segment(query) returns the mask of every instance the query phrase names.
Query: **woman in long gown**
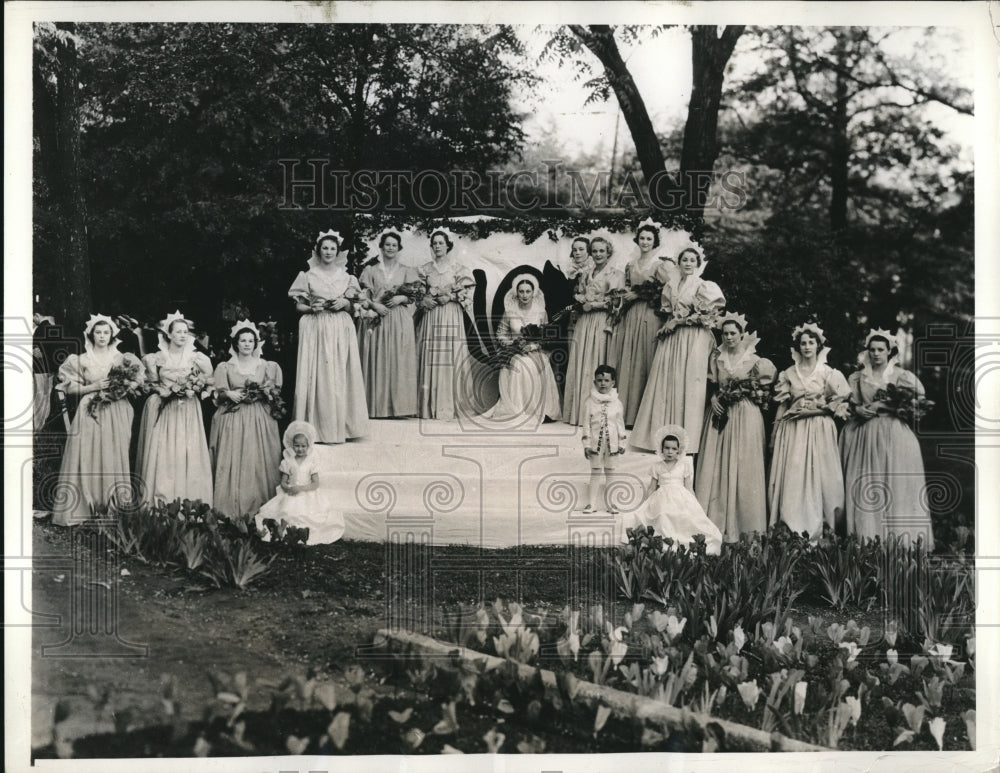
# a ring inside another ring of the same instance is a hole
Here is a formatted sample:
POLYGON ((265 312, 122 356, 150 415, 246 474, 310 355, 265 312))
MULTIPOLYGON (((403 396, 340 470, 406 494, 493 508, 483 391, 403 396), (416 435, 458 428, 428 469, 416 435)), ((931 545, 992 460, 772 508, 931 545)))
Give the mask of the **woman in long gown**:
POLYGON ((413 287, 419 280, 416 269, 401 265, 398 259, 402 241, 398 233, 387 231, 380 238, 381 261, 363 268, 360 278, 360 284, 366 296, 366 305, 376 317, 360 319, 358 329, 359 349, 369 415, 372 419, 417 416, 417 358, 412 295, 399 292, 400 288, 413 287))
MULTIPOLYGON (((659 429, 653 436, 662 457, 650 467, 651 478, 644 501, 637 510, 624 514, 624 524, 626 528, 653 526, 655 533, 674 540, 677 545, 688 545, 698 533, 705 536, 707 554, 718 555, 721 551, 722 533, 703 510, 693 491, 693 459, 684 453, 688 435, 679 425, 669 425, 659 429)), ((623 528, 623 541, 627 541, 627 534, 623 528)))
MULTIPOLYGON (((518 418, 530 427, 539 424, 547 417, 556 421, 560 414, 559 394, 547 353, 536 343, 526 344, 526 351, 513 356, 508 364, 501 369, 499 380, 500 400, 484 415, 496 421, 518 418)), ((535 275, 523 274, 515 278, 504 299, 504 314, 497 330, 497 339, 505 346, 513 345, 528 325, 542 326, 548 322, 544 298, 535 275)))
POLYGON ((85 352, 81 355, 70 355, 59 368, 61 387, 69 394, 81 397, 66 443, 60 468, 53 511, 53 523, 66 526, 79 524, 93 517, 93 509, 106 507, 110 504, 130 504, 132 500, 129 455, 133 416, 133 409, 127 397, 91 406, 97 394, 109 387, 109 372, 115 367, 131 368, 135 376, 132 388, 138 388, 144 378, 142 364, 132 355, 119 352, 113 342, 118 331, 111 319, 103 315, 91 315, 85 327, 85 352))
POLYGON ((837 442, 837 431, 833 417, 846 417, 849 388, 842 373, 826 364, 829 348, 824 346, 825 337, 821 328, 810 322, 793 330, 792 366, 779 373, 774 400, 779 403, 773 431, 773 451, 768 489, 771 523, 784 522, 795 532, 807 532, 812 539, 818 538, 824 523, 835 529, 844 509, 844 484, 837 442))
POLYGON ((145 403, 139 432, 140 436, 137 464, 143 503, 181 499, 199 500, 213 505, 213 487, 211 465, 200 401, 208 392, 212 376, 212 367, 208 357, 196 351, 190 323, 177 311, 160 322, 161 337, 160 350, 144 357, 148 381, 155 389, 145 403))
POLYGON ((608 263, 613 253, 613 248, 609 241, 601 237, 596 237, 590 242, 591 255, 594 265, 593 269, 579 276, 574 298, 582 307, 582 313, 576 321, 570 346, 563 404, 563 420, 570 425, 581 425, 584 404, 590 393, 595 371, 598 365, 607 364, 608 340, 610 335, 607 312, 610 292, 623 288, 624 278, 622 272, 609 268, 608 263))
POLYGON ((454 244, 446 229, 438 228, 431 233, 430 245, 433 259, 420 267, 417 273, 427 289, 420 303, 421 315, 416 327, 418 384, 418 411, 421 418, 452 420, 460 415, 473 416, 481 411, 474 410, 472 397, 466 393, 472 381, 472 361, 466 338, 465 313, 470 312, 475 281, 468 269, 451 255, 454 244))
POLYGON ((365 436, 368 432, 368 417, 357 335, 352 319, 353 303, 360 301, 361 291, 357 279, 346 271, 346 262, 339 258, 341 235, 333 230, 319 234, 307 271, 299 273, 288 292, 300 314, 294 407, 294 419, 308 421, 315 429, 320 443, 342 443, 346 440, 365 436))
POLYGON ((280 462, 281 444, 277 422, 267 401, 246 401, 248 387, 256 386, 266 390, 281 390, 282 374, 277 363, 262 359, 263 342, 256 326, 248 320, 239 320, 231 330, 231 358, 226 362, 220 363, 214 372, 214 388, 219 404, 212 421, 209 444, 214 473, 214 503, 216 509, 231 517, 255 513, 260 506, 270 498, 279 482, 278 466, 280 462))
MULTIPOLYGON (((718 392, 712 395, 703 428, 700 460, 695 485, 697 497, 708 516, 723 534, 726 541, 737 541, 741 534, 767 531, 765 460, 767 442, 761 408, 747 397, 724 406, 718 392), (718 430, 712 417, 723 426, 718 430)), ((755 349, 759 339, 755 333, 746 333, 746 318, 739 314, 729 313, 722 317, 720 325, 722 344, 713 351, 709 363, 708 379, 722 393, 744 380, 755 380, 766 386, 774 381, 776 372, 772 361, 756 356, 755 349)))
POLYGON ((920 535, 929 551, 934 545, 930 515, 922 493, 925 485, 924 467, 919 444, 912 430, 877 393, 893 385, 911 390, 918 397, 923 397, 923 386, 915 376, 898 365, 892 351, 896 346, 895 337, 885 330, 871 330, 866 338, 865 349, 858 357, 864 368, 848 376, 853 412, 840 437, 840 451, 846 490, 846 525, 848 533, 855 533, 862 538, 885 537, 889 534, 906 535, 915 541, 920 535))
POLYGON ((618 370, 618 392, 625 411, 625 425, 630 428, 634 425, 656 347, 658 332, 663 322, 657 314, 657 309, 636 294, 635 289, 651 280, 662 287, 677 270, 671 259, 658 256, 657 249, 660 245, 660 225, 647 218, 637 229, 635 239, 640 255, 625 266, 625 291, 622 301, 628 306, 609 343, 608 363, 618 370))
POLYGON ((677 424, 685 428, 691 443, 687 453, 698 454, 705 408, 708 362, 716 341, 712 332, 725 301, 722 291, 717 284, 700 278, 706 264, 698 250, 690 247, 681 251, 677 259, 679 274, 664 284, 661 299, 661 311, 669 316, 658 332, 659 338, 631 437, 632 444, 638 448, 655 451, 655 432, 659 427, 669 424, 677 424))

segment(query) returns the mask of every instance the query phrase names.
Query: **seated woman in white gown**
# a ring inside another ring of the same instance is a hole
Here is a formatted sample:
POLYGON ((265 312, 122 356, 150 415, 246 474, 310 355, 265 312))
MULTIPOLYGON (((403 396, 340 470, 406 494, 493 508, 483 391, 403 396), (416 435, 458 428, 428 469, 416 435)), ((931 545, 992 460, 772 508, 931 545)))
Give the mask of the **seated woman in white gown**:
POLYGON ((525 329, 529 326, 543 326, 548 322, 544 296, 539 287, 538 279, 533 274, 521 274, 516 277, 504 300, 504 313, 496 333, 497 340, 505 347, 517 346, 519 350, 501 370, 499 377, 499 401, 483 416, 494 421, 522 420, 525 424, 538 425, 547 417, 556 421, 560 416, 560 398, 548 355, 537 342, 525 340, 525 329))
POLYGON ((651 466, 651 478, 644 502, 638 509, 624 515, 622 538, 627 543, 626 528, 653 526, 655 534, 674 540, 674 544, 687 546, 698 533, 705 536, 707 554, 717 555, 721 552, 722 534, 716 525, 710 520, 693 492, 693 458, 684 454, 688 435, 680 425, 666 425, 655 434, 655 441, 662 458, 651 466))

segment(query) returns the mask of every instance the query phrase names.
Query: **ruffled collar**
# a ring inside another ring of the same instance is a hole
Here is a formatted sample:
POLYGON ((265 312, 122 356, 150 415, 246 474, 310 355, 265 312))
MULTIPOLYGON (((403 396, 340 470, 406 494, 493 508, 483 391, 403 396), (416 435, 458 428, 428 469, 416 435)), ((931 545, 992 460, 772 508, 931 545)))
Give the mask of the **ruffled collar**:
POLYGON ((744 334, 736 351, 732 353, 721 343, 716 349, 717 353, 717 362, 729 372, 734 372, 751 356, 755 354, 757 346, 760 340, 756 332, 744 334))
POLYGON ((618 393, 616 388, 613 388, 606 394, 599 393, 595 387, 591 387, 591 397, 599 402, 610 402, 618 400, 618 393))
POLYGON ((795 347, 791 348, 791 355, 794 365, 794 369, 800 380, 804 380, 815 374, 827 364, 827 358, 831 348, 825 345, 818 353, 816 359, 816 365, 812 373, 806 374, 801 370, 802 357, 795 347))
POLYGON ((227 363, 243 376, 251 376, 255 375, 259 367, 262 362, 262 358, 256 353, 249 358, 246 365, 239 359, 238 355, 233 353, 227 363))
POLYGON ((877 387, 884 387, 890 383, 895 383, 897 372, 901 370, 896 356, 890 357, 888 360, 885 368, 880 376, 876 375, 872 367, 867 350, 859 354, 858 360, 863 366, 861 371, 863 380, 877 387))

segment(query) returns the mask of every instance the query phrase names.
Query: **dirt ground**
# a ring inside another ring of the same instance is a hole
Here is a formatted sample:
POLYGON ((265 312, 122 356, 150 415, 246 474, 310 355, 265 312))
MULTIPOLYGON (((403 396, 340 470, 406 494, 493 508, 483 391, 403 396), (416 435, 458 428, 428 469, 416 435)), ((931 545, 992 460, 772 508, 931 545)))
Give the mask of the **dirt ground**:
MULTIPOLYGON (((34 530, 34 554, 39 568, 33 575, 32 610, 37 614, 59 615, 59 624, 33 629, 31 746, 35 747, 50 742, 56 703, 65 698, 86 704, 90 685, 99 692, 111 688, 108 710, 159 711, 161 674, 174 674, 184 691, 180 697, 182 712, 195 720, 213 693, 206 671, 247 671, 251 679, 280 680, 285 674, 303 674, 310 666, 338 682, 338 669, 351 660, 356 645, 370 642, 385 613, 373 587, 371 599, 338 596, 335 584, 326 583, 330 591, 316 590, 325 583, 310 583, 310 588, 296 588, 280 582, 245 590, 207 590, 181 574, 128 559, 117 565, 114 582, 75 576, 63 560, 72 553, 68 531, 37 523, 34 530), (118 640, 145 647, 145 651, 121 645, 113 635, 92 635, 86 629, 92 616, 73 603, 70 592, 99 593, 117 602, 116 628, 118 640), (73 617, 84 632, 72 632, 73 617), (41 654, 46 644, 54 649, 41 654)), ((347 548, 334 546, 316 559, 336 568, 337 556, 347 548)), ((282 575, 281 556, 271 570, 275 579, 282 575)))

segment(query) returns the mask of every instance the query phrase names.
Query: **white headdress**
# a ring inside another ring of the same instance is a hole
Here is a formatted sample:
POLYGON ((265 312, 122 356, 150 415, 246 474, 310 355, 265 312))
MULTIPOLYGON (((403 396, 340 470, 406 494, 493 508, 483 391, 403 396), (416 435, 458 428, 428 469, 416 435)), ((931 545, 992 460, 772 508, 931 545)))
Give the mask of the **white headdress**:
POLYGON ((339 258, 342 251, 344 239, 339 232, 330 229, 329 231, 319 233, 315 242, 310 256, 307 262, 310 268, 316 268, 322 265, 319 256, 319 246, 321 241, 328 238, 335 240, 338 252, 338 259, 333 264, 335 267, 346 268, 347 262, 347 256, 339 258))
POLYGON ((399 242, 400 250, 403 250, 402 239, 402 229, 388 228, 384 228, 380 233, 376 235, 375 240, 376 245, 380 245, 384 237, 389 236, 396 237, 399 242))
POLYGON ((176 321, 182 321, 187 325, 189 332, 188 340, 184 347, 184 352, 187 353, 194 350, 195 337, 191 331, 192 324, 178 309, 173 313, 168 315, 158 323, 161 334, 158 348, 162 351, 167 351, 169 346, 169 337, 170 325, 176 321))
POLYGON ((892 355, 887 358, 886 366, 880 378, 876 377, 873 371, 868 349, 873 338, 880 337, 886 339, 890 353, 893 348, 898 348, 898 341, 895 335, 884 329, 870 329, 865 339, 864 350, 858 354, 858 362, 862 365, 865 378, 873 383, 885 384, 890 380, 895 369, 899 367, 897 359, 898 355, 892 355))
POLYGON ((309 452, 311 452, 317 440, 317 433, 315 429, 309 422, 298 420, 290 423, 283 435, 283 446, 284 450, 283 455, 285 459, 294 459, 295 455, 292 446, 295 436, 302 435, 306 437, 309 442, 309 452))
POLYGON ((533 274, 525 273, 516 276, 510 288, 504 296, 504 307, 505 313, 511 316, 531 317, 540 319, 545 314, 545 300, 537 277, 533 274), (522 310, 517 297, 517 287, 524 282, 528 282, 532 285, 533 293, 531 304, 527 310, 522 310))
POLYGON ((797 365, 801 364, 801 353, 799 352, 798 345, 799 336, 804 332, 808 332, 818 339, 820 347, 816 357, 818 364, 825 364, 831 347, 825 346, 826 337, 823 330, 814 321, 796 326, 793 330, 792 337, 794 345, 791 348, 791 355, 793 362, 797 365))
POLYGON ((693 251, 700 257, 700 265, 695 270, 693 275, 700 277, 707 266, 707 261, 705 258, 703 250, 697 245, 693 243, 689 243, 679 250, 677 256, 671 259, 673 263, 679 266, 679 259, 681 254, 687 251, 693 251))
POLYGON ((90 339, 91 334, 95 326, 100 323, 105 323, 109 325, 111 332, 111 340, 109 343, 109 348, 116 349, 120 343, 116 338, 119 332, 119 327, 110 317, 100 314, 90 315, 85 325, 84 331, 85 337, 84 344, 86 352, 92 352, 94 348, 93 344, 90 339))
POLYGON ((651 217, 647 216, 647 218, 639 223, 636 228, 637 231, 644 227, 651 227, 657 230, 663 229, 662 223, 654 221, 651 217))
POLYGON ((720 318, 717 327, 721 331, 725 323, 730 322, 739 325, 741 332, 740 342, 735 352, 731 354, 723 342, 717 347, 718 359, 730 369, 734 369, 748 356, 754 353, 760 340, 756 332, 747 331, 747 320, 745 315, 730 311, 720 318))
POLYGON ((728 321, 738 325, 742 334, 747 333, 747 320, 745 315, 730 311, 719 318, 717 326, 720 330, 728 321))
POLYGON ((238 352, 232 344, 232 340, 240 330, 247 329, 252 330, 258 343, 257 344, 251 356, 252 359, 258 359, 262 356, 263 344, 263 340, 259 330, 253 322, 247 319, 243 319, 236 322, 232 327, 229 334, 231 345, 229 351, 231 355, 231 360, 236 360, 238 356, 238 352))
POLYGON ((661 453, 663 441, 668 437, 672 436, 678 438, 679 450, 679 456, 684 456, 688 438, 685 429, 679 425, 675 424, 670 424, 662 427, 654 434, 655 450, 657 454, 661 453))
POLYGON ((898 348, 898 342, 896 336, 892 334, 887 330, 883 329, 870 329, 865 339, 865 350, 867 350, 872 339, 876 337, 880 337, 885 339, 890 350, 894 348, 898 348))

